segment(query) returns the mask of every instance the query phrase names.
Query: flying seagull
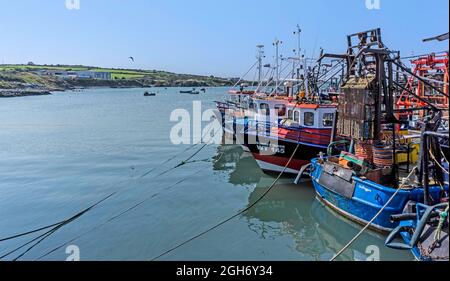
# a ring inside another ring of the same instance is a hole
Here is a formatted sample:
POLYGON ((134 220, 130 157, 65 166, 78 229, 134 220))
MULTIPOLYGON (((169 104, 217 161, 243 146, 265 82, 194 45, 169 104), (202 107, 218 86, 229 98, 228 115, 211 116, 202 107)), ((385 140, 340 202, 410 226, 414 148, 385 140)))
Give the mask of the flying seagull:
POLYGON ((434 41, 434 40, 441 41, 448 40, 449 38, 449 33, 447 33, 437 36, 429 38, 423 40, 423 42, 434 41))
POLYGON ((134 57, 130 56, 129 59, 134 62, 134 57))

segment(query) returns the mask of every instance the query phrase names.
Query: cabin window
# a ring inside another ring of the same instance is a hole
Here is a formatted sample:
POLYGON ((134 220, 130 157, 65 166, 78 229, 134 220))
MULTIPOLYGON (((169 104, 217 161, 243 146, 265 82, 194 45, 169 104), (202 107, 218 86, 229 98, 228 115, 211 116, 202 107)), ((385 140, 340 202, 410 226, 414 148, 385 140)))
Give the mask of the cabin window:
POLYGON ((294 121, 298 123, 300 123, 300 112, 299 111, 295 111, 294 114, 294 121))
POLYGON ((326 127, 332 127, 333 125, 334 117, 334 113, 325 113, 323 116, 323 126, 326 127))
POLYGON ((294 110, 290 109, 288 111, 288 119, 294 120, 293 119, 293 111, 294 110))
POLYGON ((304 126, 314 126, 314 113, 310 112, 305 112, 304 115, 304 126))
POLYGON ((286 106, 281 104, 277 105, 275 105, 275 110, 277 114, 277 115, 281 117, 286 115, 286 106))
POLYGON ((263 115, 264 113, 267 116, 271 115, 270 114, 270 109, 269 105, 265 103, 261 103, 260 105, 260 109, 263 115))

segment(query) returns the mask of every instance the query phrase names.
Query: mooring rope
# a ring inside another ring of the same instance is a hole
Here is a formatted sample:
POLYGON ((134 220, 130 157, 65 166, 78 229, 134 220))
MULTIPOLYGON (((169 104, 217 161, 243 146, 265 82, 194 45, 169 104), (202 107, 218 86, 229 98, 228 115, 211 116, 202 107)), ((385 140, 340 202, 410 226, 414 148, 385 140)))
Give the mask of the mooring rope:
POLYGON ((439 162, 434 155, 431 150, 431 148, 429 148, 429 151, 430 155, 434 161, 442 170, 444 172, 447 174, 449 174, 449 170, 448 172, 439 162))
MULTIPOLYGON (((55 252, 68 244, 73 242, 84 236, 101 227, 113 221, 130 212, 134 210, 148 201, 156 197, 160 193, 155 193, 138 202, 132 206, 112 217, 102 223, 95 226, 89 230, 75 237, 70 240, 63 243, 42 255, 38 257, 35 261, 41 260, 43 258, 55 252)), ((175 183, 161 190, 161 191, 165 191, 170 189, 180 184, 196 174, 200 173, 204 169, 200 169, 190 175, 189 175, 175 183)), ((222 152, 216 161, 220 161, 225 153, 222 152)))
POLYGON ((0 239, 0 242, 4 242, 5 241, 10 240, 31 234, 42 231, 43 230, 51 228, 61 224, 65 222, 65 220, 58 222, 51 225, 50 225, 43 227, 37 229, 31 230, 30 231, 18 234, 8 237, 0 239))
POLYGON ((355 242, 372 224, 382 213, 393 200, 398 193, 404 188, 406 184, 418 168, 416 166, 407 177, 403 181, 401 186, 395 191, 391 197, 375 216, 373 217, 371 221, 369 221, 365 227, 338 252, 330 261, 334 261, 335 260, 355 242))
MULTIPOLYGON (((2 242, 18 238, 39 232, 47 229, 51 229, 50 230, 25 243, 5 254, 0 256, 0 260, 16 252, 26 246, 41 238, 43 238, 33 245, 17 258, 19 258, 22 256, 55 232, 62 227, 72 222, 102 203, 111 197, 115 196, 119 191, 123 191, 127 189, 125 189, 114 191, 104 198, 68 219, 63 220, 56 223, 14 235, 0 239, 0 242, 2 242)), ((156 176, 155 178, 167 173, 172 170, 176 169, 186 164, 202 150, 209 144, 205 143, 202 147, 193 154, 183 161, 176 166, 156 176)), ((188 151, 202 142, 203 138, 209 133, 212 128, 211 126, 203 136, 202 135, 201 141, 189 147, 180 153, 168 159, 163 163, 167 163, 169 162, 178 156, 188 151)), ((143 178, 152 172, 155 168, 138 177, 143 178)))
POLYGON ((278 176, 274 181, 262 195, 253 203, 244 209, 240 211, 236 214, 228 218, 200 233, 177 245, 153 258, 151 261, 154 261, 166 255, 187 244, 193 241, 214 230, 241 215, 251 209, 256 205, 269 194, 269 193, 274 187, 286 170, 292 161, 297 151, 301 144, 298 144, 289 160, 283 169, 278 176))
POLYGON ((143 178, 147 176, 151 173, 157 169, 158 169, 158 167, 166 164, 180 156, 193 148, 199 144, 201 143, 197 143, 190 146, 181 152, 169 158, 155 167, 149 170, 140 176, 139 178, 143 178))
MULTIPOLYGON (((87 208, 83 210, 71 217, 58 223, 53 224, 49 226, 30 231, 24 233, 18 234, 5 238, 1 239, 1 241, 5 241, 13 239, 34 233, 47 229, 52 228, 52 229, 24 244, 23 244, 7 253, 1 256, 0 255, 0 260, 16 252, 26 246, 32 243, 38 239, 44 236, 44 240, 47 237, 46 234, 53 234, 57 230, 66 225, 79 218, 99 205, 113 196, 118 192, 116 191, 96 202, 87 208)), ((42 241, 38 241, 39 243, 42 241)))
POLYGON ((162 172, 155 177, 155 178, 163 175, 168 173, 169 172, 174 170, 189 163, 189 161, 204 149, 208 144, 209 143, 205 143, 203 146, 190 156, 186 159, 180 162, 180 163, 173 167, 162 172))

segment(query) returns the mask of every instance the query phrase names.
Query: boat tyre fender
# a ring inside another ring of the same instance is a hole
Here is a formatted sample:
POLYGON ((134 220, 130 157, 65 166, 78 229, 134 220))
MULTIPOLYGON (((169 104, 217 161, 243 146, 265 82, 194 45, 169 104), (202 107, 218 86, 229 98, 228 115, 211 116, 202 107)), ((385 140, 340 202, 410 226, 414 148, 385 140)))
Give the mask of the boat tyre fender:
POLYGON ((386 246, 392 249, 401 250, 411 250, 412 248, 411 246, 405 243, 397 242, 392 242, 397 238, 401 238, 400 233, 409 231, 412 228, 410 227, 398 226, 389 234, 385 242, 386 246))
POLYGON ((402 250, 410 250, 415 247, 416 247, 428 221, 433 213, 434 209, 446 207, 449 203, 443 203, 437 205, 428 207, 425 211, 424 214, 418 224, 409 244, 402 243, 396 242, 392 242, 399 236, 401 232, 409 231, 410 227, 399 226, 392 231, 389 235, 386 240, 385 245, 390 248, 402 250))

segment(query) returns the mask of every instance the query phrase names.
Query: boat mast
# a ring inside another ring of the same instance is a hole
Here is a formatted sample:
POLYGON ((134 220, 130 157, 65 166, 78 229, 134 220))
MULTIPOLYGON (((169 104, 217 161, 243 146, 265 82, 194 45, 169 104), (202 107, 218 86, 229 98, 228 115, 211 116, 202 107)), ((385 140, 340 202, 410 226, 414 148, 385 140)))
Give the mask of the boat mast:
POLYGON ((258 53, 257 60, 258 58, 258 88, 260 84, 262 79, 262 60, 264 57, 264 45, 257 45, 258 53))
POLYGON ((275 82, 276 92, 278 91, 278 87, 280 78, 279 59, 280 59, 279 54, 279 45, 282 44, 282 41, 275 39, 275 42, 272 44, 275 46, 276 50, 275 70, 276 72, 275 82))
POLYGON ((301 34, 302 30, 301 30, 299 25, 297 25, 297 29, 298 30, 294 31, 294 34, 298 36, 298 51, 297 49, 298 54, 298 58, 301 59, 301 34))
MULTIPOLYGON (((299 25, 297 23, 297 30, 293 32, 295 36, 296 34, 298 38, 298 47, 297 51, 298 59, 298 64, 299 64, 296 71, 297 81, 298 79, 297 83, 300 79, 300 71, 302 63, 301 46, 301 33, 302 31, 299 25)), ((293 74, 293 78, 295 76, 294 72, 293 74)), ((299 89, 300 87, 300 83, 298 87, 299 89)), ((295 60, 294 63, 295 65, 295 60)))

